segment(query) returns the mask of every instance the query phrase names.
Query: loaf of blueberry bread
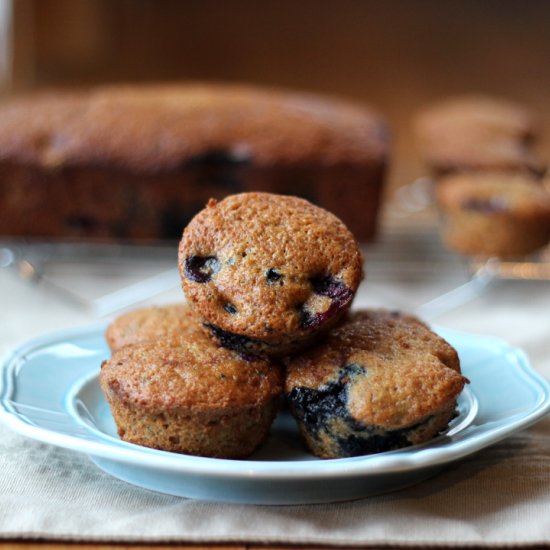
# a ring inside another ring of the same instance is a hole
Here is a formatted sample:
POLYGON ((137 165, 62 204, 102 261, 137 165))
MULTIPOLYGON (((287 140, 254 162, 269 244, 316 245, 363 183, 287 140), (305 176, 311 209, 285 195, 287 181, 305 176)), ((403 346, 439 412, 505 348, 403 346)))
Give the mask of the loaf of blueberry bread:
POLYGON ((229 194, 257 190, 302 196, 342 216, 361 242, 374 237, 384 175, 388 157, 388 132, 385 122, 368 108, 332 98, 249 86, 188 83, 168 85, 109 86, 78 92, 46 92, 5 101, 0 106, 0 234, 30 237, 50 237, 110 239, 179 239, 183 228, 211 197, 219 199, 229 194))

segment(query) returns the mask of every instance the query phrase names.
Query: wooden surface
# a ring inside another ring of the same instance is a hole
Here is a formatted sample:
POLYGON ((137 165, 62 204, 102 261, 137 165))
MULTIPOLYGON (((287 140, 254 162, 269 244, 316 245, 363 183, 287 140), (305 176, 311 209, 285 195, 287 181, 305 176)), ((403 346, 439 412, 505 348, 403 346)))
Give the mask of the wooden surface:
MULTIPOLYGON (((307 550, 334 550, 336 547, 339 550, 347 549, 347 547, 321 546, 289 546, 257 545, 184 545, 178 544, 156 545, 148 545, 104 544, 106 545, 94 544, 60 543, 42 543, 38 542, 30 543, 6 542, 0 544, 0 550, 176 550, 180 549, 191 550, 297 550, 301 548, 307 548, 307 550)), ((353 547, 348 550, 355 550, 359 548, 367 548, 370 550, 392 550, 392 547, 368 546, 370 547, 353 547)), ((548 547, 529 547, 529 550, 541 550, 548 547)), ((468 547, 468 550, 476 550, 475 547, 468 547)), ((438 547, 428 547, 432 550, 438 547)), ((417 549, 422 547, 411 547, 417 549)))
MULTIPOLYGON (((249 545, 185 545, 177 544, 155 545, 148 545, 104 544, 106 545, 96 544, 58 543, 47 543, 35 542, 31 543, 15 542, 0 543, 0 550, 175 550, 179 549, 192 550, 283 550, 287 548, 301 548, 299 547, 249 545)), ((325 548, 325 547, 313 546, 307 550, 320 550, 325 548)), ((369 549, 375 550, 375 547, 369 547, 369 549)), ((327 550, 335 547, 326 547, 327 550)))

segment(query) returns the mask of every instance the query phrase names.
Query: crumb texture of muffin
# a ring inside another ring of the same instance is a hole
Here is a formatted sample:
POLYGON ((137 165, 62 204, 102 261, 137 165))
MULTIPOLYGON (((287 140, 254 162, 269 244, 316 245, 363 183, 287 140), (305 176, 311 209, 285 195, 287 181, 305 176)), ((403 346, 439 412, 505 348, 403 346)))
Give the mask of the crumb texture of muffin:
POLYGON ((201 331, 199 320, 187 304, 182 303, 163 306, 155 306, 142 308, 125 313, 114 319, 109 325, 106 331, 106 340, 112 352, 128 345, 151 342, 157 342, 161 341, 176 344, 193 332, 201 331))
POLYGON ((550 194, 539 181, 527 175, 492 172, 449 175, 441 180, 436 189, 436 196, 443 218, 441 227, 443 240, 451 248, 463 254, 490 257, 520 257, 538 250, 550 241, 550 194))
POLYGON ((305 443, 314 454, 323 458, 340 458, 387 451, 428 441, 447 427, 455 412, 457 398, 467 381, 461 374, 459 359, 455 349, 415 317, 385 310, 364 310, 351 313, 344 323, 329 333, 325 340, 294 357, 288 359, 285 390, 291 412, 295 416, 305 443))
POLYGON ((186 227, 179 248, 179 263, 183 289, 190 303, 223 345, 249 352, 279 355, 298 349, 335 324, 348 310, 362 277, 362 256, 353 235, 336 216, 300 198, 264 193, 246 193, 231 196, 220 202, 212 201, 186 227))
POLYGON ((265 441, 277 410, 283 382, 282 367, 266 360, 242 358, 235 352, 216 346, 209 337, 198 331, 177 346, 162 342, 137 344, 124 347, 115 352, 110 360, 104 362, 100 372, 100 385, 105 394, 121 438, 128 442, 157 449, 200 456, 223 458, 238 458, 247 456, 265 441))

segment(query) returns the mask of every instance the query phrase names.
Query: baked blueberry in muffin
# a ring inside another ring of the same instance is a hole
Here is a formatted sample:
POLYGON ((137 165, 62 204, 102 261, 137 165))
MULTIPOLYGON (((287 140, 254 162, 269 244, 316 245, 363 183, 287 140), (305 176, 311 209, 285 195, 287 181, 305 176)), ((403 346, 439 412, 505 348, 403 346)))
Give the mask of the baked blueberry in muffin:
POLYGON ((277 410, 283 385, 282 367, 274 362, 257 358, 244 358, 234 351, 219 347, 205 332, 195 331, 177 344, 164 341, 150 342, 126 346, 115 352, 110 360, 104 362, 100 372, 100 384, 110 406, 120 437, 128 442, 157 449, 194 455, 223 458, 237 458, 249 455, 265 440, 277 410))
POLYGON ((415 317, 385 310, 366 310, 352 313, 340 326, 331 331, 323 341, 287 361, 285 391, 291 412, 296 419, 305 442, 314 455, 324 458, 340 458, 388 451, 427 441, 445 429, 455 413, 456 401, 466 381, 460 373, 458 354, 450 345, 415 317))
POLYGON ((183 289, 192 307, 204 319, 204 324, 222 345, 247 353, 282 355, 302 347, 336 324, 349 308, 362 277, 362 258, 356 241, 344 224, 332 214, 300 198, 266 193, 244 193, 228 197, 219 203, 213 200, 190 223, 185 230, 179 248, 179 262, 183 289))

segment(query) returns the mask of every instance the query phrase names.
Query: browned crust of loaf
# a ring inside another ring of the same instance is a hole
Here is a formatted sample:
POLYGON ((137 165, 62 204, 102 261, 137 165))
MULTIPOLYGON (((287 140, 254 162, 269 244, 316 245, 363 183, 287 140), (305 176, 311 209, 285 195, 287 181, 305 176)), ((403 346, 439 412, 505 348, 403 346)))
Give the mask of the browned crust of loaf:
POLYGON ((111 359, 103 363, 100 373, 100 382, 104 392, 114 400, 120 401, 151 414, 170 412, 176 414, 230 414, 248 407, 261 406, 281 393, 282 371, 275 363, 265 360, 245 361, 233 352, 219 347, 205 335, 197 331, 177 346, 161 342, 140 344, 124 347, 114 353, 111 359))
POLYGON ((388 150, 388 132, 385 123, 369 109, 332 98, 240 85, 186 84, 135 86, 109 86, 73 93, 43 93, 5 102, 0 107, 0 160, 55 168, 84 165, 121 167, 137 172, 156 172, 176 170, 206 151, 224 151, 237 160, 250 158, 258 165, 272 164, 313 163, 323 165, 367 163, 384 163, 388 150))
POLYGON ((112 352, 126 346, 141 343, 163 341, 173 343, 178 343, 192 332, 202 330, 199 320, 187 304, 172 304, 167 306, 156 306, 137 309, 119 316, 109 325, 106 331, 106 340, 112 352))
POLYGON ((297 306, 312 298, 310 278, 331 274, 355 293, 362 278, 362 257, 354 237, 341 221, 329 212, 299 198, 265 193, 246 193, 228 197, 220 202, 212 201, 192 221, 185 230, 179 248, 179 260, 183 290, 195 310, 210 322, 230 332, 275 343, 283 341, 290 337, 294 342, 299 334, 308 335, 313 331, 300 328, 300 318, 297 306), (216 256, 223 267, 212 282, 207 284, 190 281, 185 274, 185 259, 192 256, 216 256), (284 286, 266 284, 266 271, 271 268, 279 269, 284 278, 284 286), (235 305, 240 314, 228 316, 223 307, 225 301, 235 305))
POLYGON ((545 245, 550 239, 550 194, 538 181, 526 176, 497 173, 467 174, 450 176, 442 180, 436 190, 437 201, 444 215, 442 227, 443 239, 448 246, 464 254, 507 257, 520 256, 530 253, 545 245), (489 208, 473 209, 467 205, 488 203, 489 208), (492 210, 490 204, 496 205, 492 210))
POLYGON ((410 426, 447 410, 462 390, 466 380, 460 373, 460 364, 456 350, 415 317, 385 310, 365 310, 352 313, 342 325, 330 333, 325 341, 288 361, 285 390, 288 394, 295 386, 315 389, 337 379, 340 371, 345 365, 357 363, 364 366, 368 374, 353 382, 348 398, 348 408, 353 417, 366 425, 394 429, 410 426))

